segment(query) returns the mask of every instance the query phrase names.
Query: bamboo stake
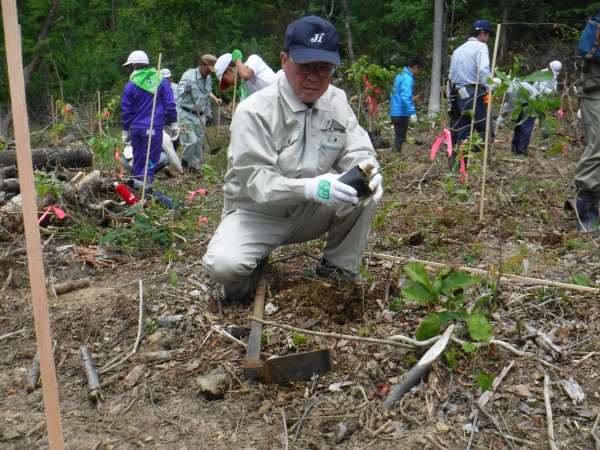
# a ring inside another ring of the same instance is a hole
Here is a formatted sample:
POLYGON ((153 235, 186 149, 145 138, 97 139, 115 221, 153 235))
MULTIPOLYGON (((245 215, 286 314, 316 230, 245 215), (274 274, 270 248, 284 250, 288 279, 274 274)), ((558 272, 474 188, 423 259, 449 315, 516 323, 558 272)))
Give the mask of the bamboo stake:
POLYGON ((53 354, 47 299, 46 286, 39 229, 38 225, 36 197, 34 183, 28 117, 26 105, 20 29, 17 16, 16 0, 1 0, 9 84, 16 145, 26 243, 36 337, 40 360, 44 406, 46 416, 49 448, 53 450, 63 450, 64 446, 57 382, 53 354))
MULTIPOLYGON (((151 114, 150 124, 148 132, 148 141, 145 161, 143 182, 141 200, 142 205, 145 198, 146 185, 147 181, 147 175, 150 151, 153 133, 154 116, 156 108, 156 102, 158 90, 159 86, 157 86, 155 93, 154 91, 153 100, 151 114)), ((157 72, 161 73, 160 72, 161 65, 162 53, 159 53, 157 67, 157 72)))
POLYGON ((101 102, 101 97, 99 89, 97 92, 97 96, 98 116, 98 120, 99 136, 101 136, 105 133, 103 133, 102 121, 101 102))
MULTIPOLYGON (((485 189, 487 172, 488 152, 490 139, 492 106, 493 102, 491 96, 490 96, 487 107, 486 127, 484 151, 483 160, 482 181, 480 204, 480 221, 483 221, 484 215, 485 189)), ((493 79, 495 69, 498 47, 502 24, 498 23, 497 28, 490 75, 493 79)))
POLYGON ((232 103, 232 118, 235 111, 236 105, 237 84, 237 76, 238 76, 236 68, 233 68, 234 78, 234 89, 232 103))
MULTIPOLYGON (((503 274, 500 280, 507 281, 516 281, 529 284, 555 287, 577 291, 600 294, 600 289, 596 288, 565 283, 545 279, 541 279, 509 274, 503 274)), ((376 258, 396 262, 418 262, 432 267, 441 268, 450 266, 452 264, 446 264, 413 258, 408 258, 380 253, 368 254, 368 255, 376 258)), ((484 276, 490 275, 490 271, 464 266, 458 266, 456 269, 484 276)))

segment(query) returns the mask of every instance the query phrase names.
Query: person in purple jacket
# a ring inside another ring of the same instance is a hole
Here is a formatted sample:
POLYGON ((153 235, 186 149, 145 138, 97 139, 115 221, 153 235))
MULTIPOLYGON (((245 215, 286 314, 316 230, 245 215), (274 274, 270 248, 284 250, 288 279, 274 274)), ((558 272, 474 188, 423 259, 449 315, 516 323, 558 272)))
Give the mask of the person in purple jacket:
POLYGON ((424 63, 420 57, 415 57, 395 78, 390 98, 390 114, 395 133, 395 151, 400 152, 403 144, 405 140, 409 124, 414 125, 417 123, 416 109, 413 100, 413 91, 415 78, 424 66, 424 63))
POLYGON ((147 54, 139 49, 131 53, 123 65, 131 70, 129 82, 125 86, 121 102, 122 112, 122 141, 124 145, 131 145, 133 149, 133 163, 132 174, 133 178, 142 181, 144 177, 145 162, 149 136, 152 135, 147 174, 147 183, 151 184, 159 163, 162 148, 163 128, 167 127, 167 131, 174 140, 179 132, 177 117, 176 106, 169 80, 162 77, 154 67, 150 67, 147 54), (153 99, 156 93, 156 103, 152 131, 150 128, 153 99))

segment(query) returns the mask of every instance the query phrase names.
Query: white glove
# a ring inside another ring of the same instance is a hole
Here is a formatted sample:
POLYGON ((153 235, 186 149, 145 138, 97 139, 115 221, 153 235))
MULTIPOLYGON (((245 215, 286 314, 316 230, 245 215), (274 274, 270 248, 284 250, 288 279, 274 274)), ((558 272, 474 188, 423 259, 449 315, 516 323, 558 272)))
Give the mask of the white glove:
POLYGON ((582 117, 582 114, 580 109, 579 108, 576 114, 579 120, 580 119, 581 121, 582 117))
MULTIPOLYGON (((377 173, 369 180, 369 187, 372 192, 371 196, 367 197, 367 199, 372 199, 375 203, 379 203, 382 197, 383 193, 383 178, 381 174, 377 173)), ((375 161, 371 160, 367 160, 362 162, 358 164, 359 168, 368 176, 370 175, 378 170, 378 165, 375 161)))
POLYGON ((409 117, 409 124, 412 125, 416 125, 418 123, 418 119, 416 114, 414 114, 409 117))
POLYGON ((502 125, 500 124, 504 123, 504 119, 505 120, 503 115, 499 115, 496 119, 496 124, 498 125, 502 125))
POLYGON ((354 188, 350 186, 338 181, 339 175, 327 173, 317 177, 309 179, 305 186, 305 199, 311 200, 328 205, 356 205, 358 202, 357 192, 354 188))
POLYGON ((168 125, 167 126, 167 130, 170 136, 172 142, 178 139, 180 133, 180 129, 178 123, 175 122, 168 125))
POLYGON ((130 135, 129 131, 122 130, 122 143, 125 145, 129 145, 131 144, 130 135))
POLYGON ((501 86, 502 82, 499 78, 495 77, 493 79, 492 77, 492 82, 489 87, 490 91, 492 91, 496 89, 501 86))

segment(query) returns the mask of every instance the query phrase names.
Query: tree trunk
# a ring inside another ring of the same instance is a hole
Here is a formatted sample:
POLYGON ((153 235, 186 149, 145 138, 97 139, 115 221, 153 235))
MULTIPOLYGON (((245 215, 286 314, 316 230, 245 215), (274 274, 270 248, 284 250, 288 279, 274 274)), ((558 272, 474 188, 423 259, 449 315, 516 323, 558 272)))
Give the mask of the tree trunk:
POLYGON ((435 0, 434 22, 433 39, 433 54, 431 78, 429 103, 428 106, 428 115, 431 119, 440 113, 441 76, 442 55, 443 33, 443 16, 444 0, 435 0))
POLYGON ((354 64, 356 59, 353 48, 353 42, 352 33, 350 25, 350 18, 348 10, 347 1, 345 0, 341 0, 342 7, 344 16, 344 23, 347 39, 348 55, 350 59, 352 64, 354 64))
POLYGON ((43 58, 44 49, 41 44, 47 37, 50 31, 55 16, 60 4, 60 0, 53 0, 50 8, 38 35, 36 47, 37 49, 32 60, 24 68, 24 73, 25 85, 26 87, 32 75, 39 67, 43 58))
MULTIPOLYGON (((500 65, 504 60, 506 48, 507 38, 507 34, 509 27, 502 26, 502 32, 500 37, 499 50, 499 55, 497 64, 500 65)), ((502 23, 506 23, 508 20, 508 5, 505 4, 503 8, 502 17, 502 23)))
POLYGON ((116 0, 111 0, 111 27, 112 31, 116 30, 117 10, 116 0))
MULTIPOLYGON (((69 168, 83 168, 91 166, 93 161, 93 155, 91 151, 87 149, 67 149, 43 148, 32 150, 32 156, 34 169, 53 169, 58 167, 69 168)), ((11 166, 16 164, 16 150, 5 150, 0 153, 0 167, 11 166)))

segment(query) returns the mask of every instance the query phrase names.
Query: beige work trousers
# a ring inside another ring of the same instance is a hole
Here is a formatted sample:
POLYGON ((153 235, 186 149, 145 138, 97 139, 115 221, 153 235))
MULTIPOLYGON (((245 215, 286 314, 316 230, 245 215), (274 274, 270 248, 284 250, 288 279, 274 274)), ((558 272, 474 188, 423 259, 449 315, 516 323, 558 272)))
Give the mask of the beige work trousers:
POLYGON ((261 260, 266 257, 276 248, 282 245, 305 242, 316 239, 327 233, 327 239, 323 253, 328 262, 354 273, 358 272, 362 253, 366 244, 372 218, 376 210, 376 205, 371 199, 354 207, 342 207, 334 208, 314 202, 306 202, 296 207, 289 217, 277 217, 242 209, 238 209, 225 213, 209 245, 203 259, 204 266, 214 280, 224 283, 236 283, 251 275, 261 260))

